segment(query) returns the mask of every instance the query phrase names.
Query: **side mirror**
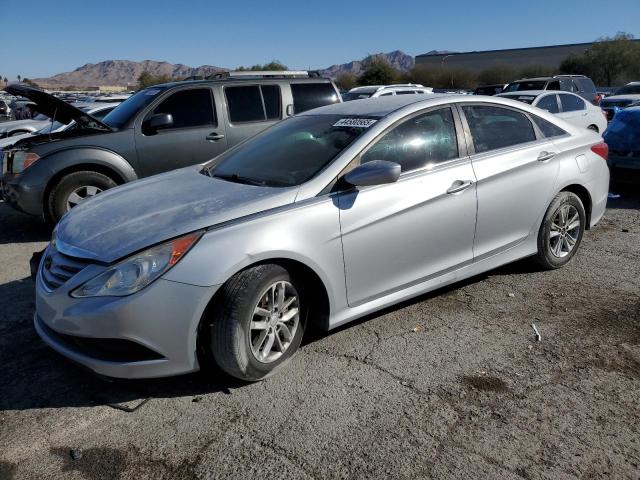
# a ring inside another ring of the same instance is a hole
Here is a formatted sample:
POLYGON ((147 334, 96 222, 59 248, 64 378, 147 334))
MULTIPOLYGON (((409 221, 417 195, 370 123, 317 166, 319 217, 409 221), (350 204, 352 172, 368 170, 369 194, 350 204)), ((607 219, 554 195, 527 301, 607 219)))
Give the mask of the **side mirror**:
POLYGON ((153 115, 144 122, 143 129, 151 133, 155 133, 159 130, 173 127, 173 118, 171 114, 163 113, 153 115))
POLYGON ((379 160, 374 160, 363 164, 350 171, 344 176, 344 180, 348 183, 355 186, 369 186, 393 183, 397 181, 401 173, 401 169, 400 165, 394 162, 379 160))

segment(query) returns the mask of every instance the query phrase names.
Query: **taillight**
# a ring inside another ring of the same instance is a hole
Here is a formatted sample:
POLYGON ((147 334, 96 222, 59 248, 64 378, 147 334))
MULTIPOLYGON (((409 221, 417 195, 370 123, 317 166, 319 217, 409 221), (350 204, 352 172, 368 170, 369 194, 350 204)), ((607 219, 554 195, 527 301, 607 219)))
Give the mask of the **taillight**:
POLYGON ((601 109, 601 112, 607 121, 609 119, 608 116, 607 112, 606 111, 601 109))
POLYGON ((598 93, 595 97, 594 102, 595 100, 595 105, 598 105, 602 99, 602 96, 599 94, 598 93))
POLYGON ((605 161, 608 160, 608 156, 609 150, 608 145, 604 142, 602 142, 595 145, 591 146, 591 151, 593 152, 605 160, 605 161))

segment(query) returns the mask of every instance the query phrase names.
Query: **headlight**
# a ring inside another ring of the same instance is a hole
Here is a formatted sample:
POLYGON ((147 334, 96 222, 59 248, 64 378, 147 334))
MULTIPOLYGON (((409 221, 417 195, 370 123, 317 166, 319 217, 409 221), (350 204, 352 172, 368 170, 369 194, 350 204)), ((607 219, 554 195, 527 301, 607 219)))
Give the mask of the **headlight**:
POLYGON ((104 296, 125 296, 133 294, 147 286, 175 265, 201 237, 203 232, 195 232, 156 246, 131 256, 90 280, 71 292, 71 296, 78 298, 104 296))
POLYGON ((13 173, 19 173, 23 171, 37 161, 40 157, 36 154, 32 152, 20 151, 16 151, 13 156, 13 173))

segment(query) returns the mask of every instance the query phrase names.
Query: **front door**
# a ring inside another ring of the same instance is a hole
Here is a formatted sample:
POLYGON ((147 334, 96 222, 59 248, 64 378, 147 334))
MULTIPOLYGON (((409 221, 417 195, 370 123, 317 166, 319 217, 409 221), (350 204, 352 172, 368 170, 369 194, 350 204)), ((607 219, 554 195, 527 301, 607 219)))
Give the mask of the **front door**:
POLYGON ((464 147, 458 140, 459 122, 451 108, 445 107, 418 114, 391 129, 361 155, 359 163, 375 160, 393 161, 401 165, 402 175, 396 183, 352 190, 341 193, 338 198, 348 300, 350 306, 355 306, 393 292, 425 281, 471 262, 476 213, 475 177, 464 147))
POLYGON ((136 124, 136 133, 135 138, 140 168, 144 176, 151 175, 207 161, 225 151, 227 147, 223 123, 219 121, 211 88, 202 86, 194 88, 188 88, 171 93, 152 108, 145 116, 145 120, 155 114, 164 113, 172 114, 174 124, 169 128, 156 131, 145 131, 144 121, 136 124))

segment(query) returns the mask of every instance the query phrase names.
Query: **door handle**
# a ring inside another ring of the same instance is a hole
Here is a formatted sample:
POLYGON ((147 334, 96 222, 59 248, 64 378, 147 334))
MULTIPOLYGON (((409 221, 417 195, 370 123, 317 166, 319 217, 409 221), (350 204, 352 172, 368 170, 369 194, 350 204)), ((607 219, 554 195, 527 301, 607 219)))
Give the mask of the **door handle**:
POLYGON ((454 194, 459 193, 465 190, 470 187, 473 183, 473 181, 469 180, 464 181, 462 180, 456 180, 450 187, 446 192, 448 194, 454 194))
POLYGON ((548 161, 554 157, 555 157, 556 153, 552 152, 542 151, 539 155, 537 159, 537 160, 541 162, 545 162, 548 161))
POLYGON ((212 133, 206 136, 206 140, 212 142, 214 142, 222 139, 226 136, 222 134, 218 134, 215 132, 212 133))

